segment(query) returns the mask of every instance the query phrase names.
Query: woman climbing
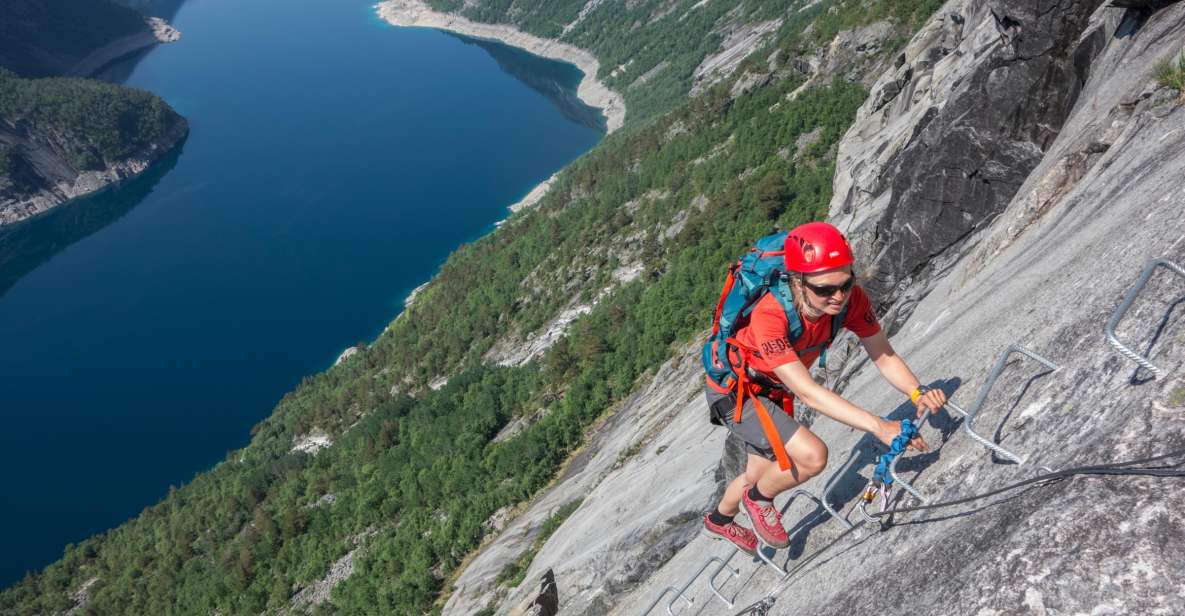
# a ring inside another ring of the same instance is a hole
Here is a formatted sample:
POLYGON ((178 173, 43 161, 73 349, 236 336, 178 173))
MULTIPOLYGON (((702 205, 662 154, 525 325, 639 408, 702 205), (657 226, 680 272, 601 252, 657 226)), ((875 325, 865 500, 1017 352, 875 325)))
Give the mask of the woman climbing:
MULTIPOLYGON (((762 541, 775 548, 787 547, 789 539, 773 500, 778 495, 801 484, 820 473, 827 464, 828 446, 793 417, 793 397, 825 416, 868 433, 888 445, 901 431, 900 425, 870 413, 815 382, 808 369, 822 355, 841 327, 851 330, 887 382, 912 400, 920 415, 926 410, 937 411, 946 401, 943 391, 923 388, 909 367, 895 352, 878 323, 867 295, 854 281, 852 250, 839 230, 824 222, 812 222, 760 240, 757 246, 732 268, 716 311, 712 339, 705 345, 706 395, 713 423, 723 424, 744 443, 747 456, 746 470, 728 485, 716 509, 704 515, 705 530, 713 537, 729 540, 748 553, 756 553, 757 539, 752 532, 733 521, 742 506, 762 541)), ((912 440, 909 448, 927 452, 929 446, 919 437, 912 440)))

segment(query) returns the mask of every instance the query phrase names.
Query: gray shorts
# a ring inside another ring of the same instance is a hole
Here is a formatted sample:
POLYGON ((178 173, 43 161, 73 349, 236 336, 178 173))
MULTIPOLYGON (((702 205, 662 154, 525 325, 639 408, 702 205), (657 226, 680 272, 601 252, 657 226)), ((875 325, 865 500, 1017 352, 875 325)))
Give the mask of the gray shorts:
MULTIPOLYGON (((772 447, 762 426, 752 397, 746 397, 742 413, 742 420, 739 424, 733 422, 736 402, 734 396, 718 393, 705 384, 704 389, 710 413, 714 419, 713 423, 718 423, 726 427, 745 443, 746 452, 772 460, 776 459, 772 447)), ((799 428, 800 423, 790 415, 782 410, 781 405, 765 397, 759 397, 761 403, 768 412, 777 430, 783 444, 789 440, 799 428)))

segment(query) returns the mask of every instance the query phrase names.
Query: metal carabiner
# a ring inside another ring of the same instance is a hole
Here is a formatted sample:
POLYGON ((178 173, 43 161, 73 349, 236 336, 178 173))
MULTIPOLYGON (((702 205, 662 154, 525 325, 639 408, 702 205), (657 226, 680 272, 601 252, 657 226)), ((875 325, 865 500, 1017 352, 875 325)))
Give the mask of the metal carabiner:
POLYGON ((859 507, 861 513, 868 522, 879 522, 880 518, 869 513, 868 506, 874 504, 879 495, 881 503, 878 513, 883 513, 888 509, 891 497, 892 488, 882 482, 872 479, 865 488, 861 496, 862 502, 859 507))
POLYGON ((880 514, 888 510, 890 505, 892 488, 891 485, 886 485, 882 484, 880 488, 881 503, 880 514))
POLYGON ((875 502, 877 495, 881 492, 881 488, 880 484, 877 480, 873 479, 865 487, 861 495, 862 501, 859 506, 860 512, 867 522, 875 522, 876 518, 869 514, 867 507, 875 502))
POLYGON ((879 491, 879 483, 875 480, 870 480, 866 487, 863 489, 862 498, 866 504, 870 504, 874 502, 879 491))

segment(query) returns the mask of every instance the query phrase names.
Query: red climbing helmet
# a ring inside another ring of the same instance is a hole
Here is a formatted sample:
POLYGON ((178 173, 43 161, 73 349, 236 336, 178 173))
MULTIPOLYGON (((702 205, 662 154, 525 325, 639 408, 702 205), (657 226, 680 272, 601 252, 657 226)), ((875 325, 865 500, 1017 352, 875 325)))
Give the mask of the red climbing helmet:
POLYGON ((785 240, 784 257, 787 270, 798 273, 807 274, 815 273, 850 265, 854 260, 851 248, 847 240, 837 228, 825 222, 811 222, 796 227, 789 232, 785 240))

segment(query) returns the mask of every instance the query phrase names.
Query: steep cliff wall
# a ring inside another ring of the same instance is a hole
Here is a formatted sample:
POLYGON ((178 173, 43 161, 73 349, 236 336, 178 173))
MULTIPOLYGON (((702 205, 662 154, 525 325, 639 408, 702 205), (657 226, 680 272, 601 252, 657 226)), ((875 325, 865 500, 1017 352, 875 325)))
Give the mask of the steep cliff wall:
POLYGON ((1097 36, 1082 37, 1089 16, 1102 0, 1060 6, 1057 2, 1020 3, 1010 2, 948 3, 903 52, 892 75, 881 78, 841 147, 831 208, 832 220, 854 238, 871 290, 883 301, 891 301, 944 252, 1001 211, 1048 149, 1077 98, 1101 39, 1097 36))
MULTIPOLYGON (((1015 358, 1008 363, 975 424, 978 430, 1031 459, 1023 468, 994 458, 960 430, 961 417, 943 414, 922 431, 938 451, 906 458, 899 470, 930 499, 946 501, 1036 474, 1035 466, 1058 468, 1123 460, 1170 451, 1185 445, 1185 387, 1178 375, 1185 361, 1184 281, 1161 269, 1119 328, 1118 335, 1152 357, 1171 376, 1153 381, 1105 344, 1102 327, 1147 259, 1165 256, 1185 264, 1185 112, 1175 92, 1152 79, 1156 63, 1180 53, 1185 39, 1185 4, 1153 11, 1071 3, 955 2, 947 3, 909 45, 895 72, 882 77, 841 146, 832 219, 852 229, 862 261, 870 266, 878 292, 890 300, 895 346, 923 379, 943 388, 962 407, 970 407, 998 356, 1012 344, 1022 344, 1062 365, 1056 373, 1015 358)), ((1076 479, 951 511, 899 516, 888 530, 863 527, 785 585, 765 564, 733 555, 740 577, 717 579, 739 606, 773 595, 770 613, 852 614, 878 606, 917 614, 1172 613, 1182 595, 1184 517, 1174 505, 1185 493, 1181 482, 1146 479, 1076 479)), ((736 456, 722 432, 708 427, 695 378, 668 379, 634 404, 664 418, 659 431, 640 439, 636 453, 599 484, 536 555, 526 579, 554 570, 563 614, 641 613, 666 586, 680 587, 712 555, 726 556, 733 550, 695 535, 696 516, 715 499, 723 478, 736 474, 736 456)), ((812 426, 832 451, 825 477, 840 470, 832 502, 850 518, 877 448, 865 437, 825 418, 812 426)), ((785 515, 795 539, 775 560, 790 566, 838 536, 844 527, 799 498, 785 515)), ((867 363, 854 356, 841 369, 844 396, 865 407, 898 419, 911 411, 867 363)), ((696 604, 675 603, 676 613, 729 613, 700 580, 689 592, 696 604)), ((693 373, 697 362, 691 351, 674 365, 693 373)), ((821 478, 805 486, 821 493, 821 478)))

